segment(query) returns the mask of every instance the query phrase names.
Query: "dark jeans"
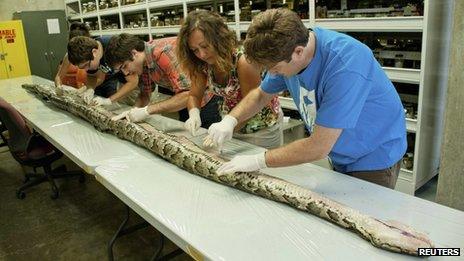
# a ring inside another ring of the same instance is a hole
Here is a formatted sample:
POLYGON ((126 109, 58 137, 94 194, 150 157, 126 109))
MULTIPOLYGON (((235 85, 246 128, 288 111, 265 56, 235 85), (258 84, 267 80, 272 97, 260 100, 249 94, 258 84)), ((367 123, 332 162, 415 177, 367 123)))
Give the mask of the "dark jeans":
POLYGON ((345 173, 345 174, 373 183, 389 188, 394 189, 395 187, 399 172, 401 160, 392 166, 388 168, 382 170, 368 171, 358 171, 345 173))
MULTIPOLYGON (((214 95, 208 103, 203 107, 202 107, 200 111, 200 115, 202 123, 201 127, 208 129, 211 124, 221 121, 221 117, 219 113, 219 102, 221 101, 221 97, 214 95)), ((188 111, 187 109, 183 109, 179 111, 179 120, 183 122, 184 122, 189 118, 188 111)))

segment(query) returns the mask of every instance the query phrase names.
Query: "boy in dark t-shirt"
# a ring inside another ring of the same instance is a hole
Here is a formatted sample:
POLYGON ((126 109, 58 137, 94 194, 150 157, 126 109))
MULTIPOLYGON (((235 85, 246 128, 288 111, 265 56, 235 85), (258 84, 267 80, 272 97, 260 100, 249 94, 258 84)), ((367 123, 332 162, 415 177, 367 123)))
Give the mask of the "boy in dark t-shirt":
POLYGON ((71 63, 79 68, 87 71, 87 89, 82 95, 85 102, 94 105, 109 105, 113 102, 117 101, 124 97, 128 93, 123 90, 133 90, 138 84, 138 75, 134 74, 124 75, 121 73, 116 73, 106 64, 105 50, 111 37, 107 36, 99 37, 95 39, 83 36, 78 36, 71 39, 68 44, 68 52, 63 61, 63 68, 67 64, 71 63), (117 82, 124 83, 118 92, 117 88, 117 82))

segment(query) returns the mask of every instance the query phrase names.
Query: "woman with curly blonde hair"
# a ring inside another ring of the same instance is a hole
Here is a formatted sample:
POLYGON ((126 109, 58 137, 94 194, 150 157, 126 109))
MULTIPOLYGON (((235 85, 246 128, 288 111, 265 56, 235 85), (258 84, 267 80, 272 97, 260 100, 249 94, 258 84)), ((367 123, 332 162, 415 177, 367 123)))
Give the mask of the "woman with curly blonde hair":
MULTIPOLYGON (((242 47, 237 42, 234 32, 230 30, 221 17, 216 13, 204 10, 199 10, 190 12, 180 30, 178 37, 177 51, 178 59, 184 71, 189 74, 192 83, 188 100, 189 117, 184 126, 194 135, 201 124, 199 113, 200 104, 206 89, 223 98, 219 110, 223 119, 220 123, 212 124, 208 132, 215 128, 221 127, 221 124, 227 124, 235 129, 234 137, 263 147, 270 148, 281 146, 283 140, 282 131, 282 111, 277 96, 268 103, 261 111, 246 122, 238 124, 237 119, 227 114, 252 90, 259 87, 261 80, 261 72, 246 60, 242 47)), ((205 138, 205 146, 212 146, 210 137, 205 138)))

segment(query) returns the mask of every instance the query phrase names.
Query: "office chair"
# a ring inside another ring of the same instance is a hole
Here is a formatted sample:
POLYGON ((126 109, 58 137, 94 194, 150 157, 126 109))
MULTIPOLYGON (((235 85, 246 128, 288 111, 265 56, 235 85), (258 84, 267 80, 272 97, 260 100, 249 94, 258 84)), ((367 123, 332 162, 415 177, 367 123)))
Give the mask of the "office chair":
POLYGON ((65 177, 78 176, 81 183, 85 181, 84 173, 80 171, 72 171, 67 172, 64 165, 52 169, 51 164, 63 156, 62 152, 57 149, 39 134, 30 130, 25 121, 17 110, 10 104, 0 97, 0 120, 3 126, 8 130, 9 136, 6 142, 11 154, 16 161, 22 165, 32 167, 35 173, 25 173, 25 179, 24 184, 17 189, 16 193, 17 199, 24 199, 26 195, 24 191, 25 189, 39 184, 46 181, 50 183, 52 190, 51 198, 55 199, 59 197, 59 191, 54 181, 55 178, 61 178, 65 177), (44 174, 37 173, 37 168, 43 167, 44 174))
POLYGON ((6 130, 6 128, 1 122, 0 120, 0 136, 1 140, 0 147, 8 146, 7 145, 7 140, 3 134, 6 130))

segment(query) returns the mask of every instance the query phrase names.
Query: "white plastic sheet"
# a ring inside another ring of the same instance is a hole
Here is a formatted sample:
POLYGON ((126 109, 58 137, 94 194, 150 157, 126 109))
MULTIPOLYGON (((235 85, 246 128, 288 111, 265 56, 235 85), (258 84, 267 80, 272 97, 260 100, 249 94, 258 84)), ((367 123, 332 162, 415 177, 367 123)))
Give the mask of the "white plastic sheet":
MULTIPOLYGON (((66 112, 45 104, 21 88, 22 83, 52 83, 37 77, 23 77, 10 80, 0 81, 0 95, 15 106, 37 129, 69 157, 87 171, 96 173, 96 178, 123 201, 184 250, 193 256, 214 260, 382 260, 405 259, 416 260, 415 258, 390 252, 376 248, 355 234, 319 218, 284 205, 224 186, 188 173, 141 148, 108 134, 98 132, 88 123, 66 112)), ((387 220, 392 219, 402 222, 428 234, 438 247, 464 247, 464 213, 340 174, 309 164, 289 168, 269 169, 265 173, 288 180, 375 217, 387 220)), ((152 116, 148 121, 159 129, 179 135, 190 136, 182 127, 182 123, 159 116, 152 116)), ((237 140, 226 144, 224 156, 229 158, 237 153, 252 154, 263 150, 237 140)), ((199 145, 206 134, 204 129, 199 136, 189 138, 199 145)), ((116 113, 126 108, 115 106, 116 113)))
MULTIPOLYGON (((224 186, 188 173, 156 157, 150 160, 141 159, 121 163, 116 167, 110 164, 97 167, 95 178, 159 230, 186 251, 194 255, 200 253, 203 258, 214 260, 396 260, 417 260, 412 257, 386 251, 375 247, 355 234, 319 218, 284 205, 224 186)), ((436 204, 356 179, 310 164, 300 166, 268 170, 264 172, 293 182, 373 216, 387 220, 393 219, 400 221, 428 234, 438 247, 464 247, 464 213, 436 204)))
POLYGON ((87 172, 93 174, 94 170, 98 165, 103 164, 108 161, 113 162, 120 158, 152 157, 152 154, 145 150, 136 146, 133 146, 130 142, 121 140, 113 135, 97 131, 92 125, 81 119, 52 105, 38 99, 34 95, 29 93, 20 86, 25 83, 47 84, 53 86, 53 82, 34 76, 30 77, 23 77, 0 81, 0 94, 3 98, 14 106, 25 118, 30 125, 73 161, 87 172))

